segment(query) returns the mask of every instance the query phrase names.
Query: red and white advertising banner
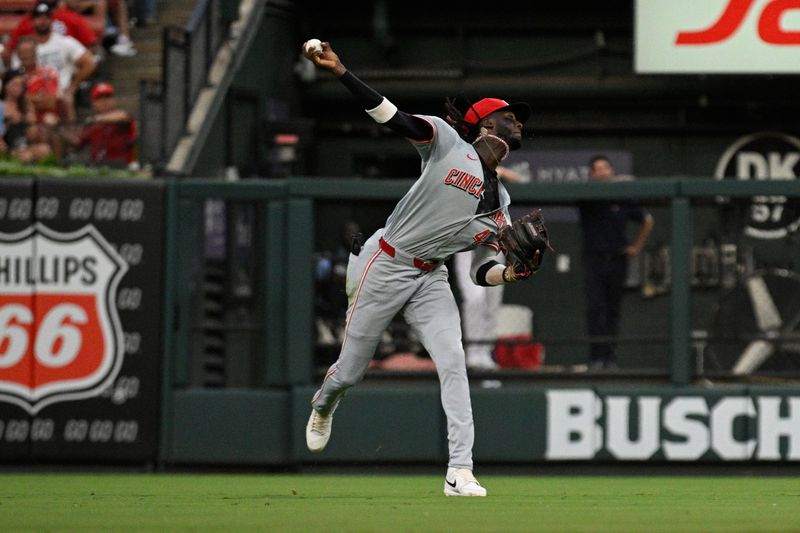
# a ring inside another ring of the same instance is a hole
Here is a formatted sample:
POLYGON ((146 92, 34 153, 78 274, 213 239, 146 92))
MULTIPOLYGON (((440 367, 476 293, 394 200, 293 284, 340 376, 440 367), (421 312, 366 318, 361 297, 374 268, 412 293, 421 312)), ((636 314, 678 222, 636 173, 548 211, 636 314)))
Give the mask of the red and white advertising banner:
POLYGON ((118 283, 127 270, 127 264, 91 224, 71 233, 59 233, 37 222, 24 231, 14 234, 0 233, 0 277, 3 286, 0 301, 0 400, 14 403, 34 415, 43 407, 54 402, 87 398, 97 395, 117 377, 123 358, 123 336, 116 305, 118 283))
POLYGON ((635 70, 639 73, 778 73, 796 74, 800 72, 800 0, 635 0, 635 70))
POLYGON ((0 180, 0 462, 62 461, 151 462, 157 455, 162 349, 163 242, 165 184, 159 180, 17 179, 0 180))

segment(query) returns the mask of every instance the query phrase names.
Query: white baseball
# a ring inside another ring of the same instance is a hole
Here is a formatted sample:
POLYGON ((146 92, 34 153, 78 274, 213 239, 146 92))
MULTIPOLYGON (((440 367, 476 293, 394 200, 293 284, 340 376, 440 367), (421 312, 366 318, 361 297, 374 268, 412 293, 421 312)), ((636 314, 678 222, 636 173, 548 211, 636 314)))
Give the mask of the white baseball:
POLYGON ((313 38, 306 41, 305 46, 305 51, 310 54, 315 54, 323 51, 322 44, 320 40, 315 38, 313 38))

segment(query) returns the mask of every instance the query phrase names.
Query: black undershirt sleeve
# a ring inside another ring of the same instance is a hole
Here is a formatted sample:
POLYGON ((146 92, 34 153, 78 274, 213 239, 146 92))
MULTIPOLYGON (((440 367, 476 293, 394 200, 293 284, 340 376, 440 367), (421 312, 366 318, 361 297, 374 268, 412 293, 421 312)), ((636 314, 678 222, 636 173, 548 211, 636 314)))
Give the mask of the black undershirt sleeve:
MULTIPOLYGON (((399 135, 418 141, 430 140, 433 136, 433 128, 431 124, 423 119, 398 110, 390 120, 383 124, 399 135)), ((365 109, 373 109, 382 103, 384 97, 377 92, 348 70, 339 79, 350 91, 365 109)))
POLYGON ((378 106, 384 98, 377 92, 349 71, 346 71, 339 79, 357 99, 365 109, 372 109, 378 106))
POLYGON ((490 286, 486 279, 486 276, 489 270, 496 265, 501 264, 496 261, 489 261, 478 268, 476 272, 476 280, 478 285, 483 286, 490 286))

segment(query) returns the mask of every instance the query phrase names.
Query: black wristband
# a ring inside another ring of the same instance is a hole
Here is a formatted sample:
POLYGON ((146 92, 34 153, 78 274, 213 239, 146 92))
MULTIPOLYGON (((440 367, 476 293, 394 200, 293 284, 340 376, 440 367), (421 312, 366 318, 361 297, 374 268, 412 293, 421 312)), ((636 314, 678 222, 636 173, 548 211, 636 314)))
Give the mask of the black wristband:
POLYGON ((491 285, 487 282, 486 277, 489 270, 494 266, 500 264, 496 261, 492 260, 482 265, 477 269, 476 274, 476 280, 478 285, 487 287, 491 285))

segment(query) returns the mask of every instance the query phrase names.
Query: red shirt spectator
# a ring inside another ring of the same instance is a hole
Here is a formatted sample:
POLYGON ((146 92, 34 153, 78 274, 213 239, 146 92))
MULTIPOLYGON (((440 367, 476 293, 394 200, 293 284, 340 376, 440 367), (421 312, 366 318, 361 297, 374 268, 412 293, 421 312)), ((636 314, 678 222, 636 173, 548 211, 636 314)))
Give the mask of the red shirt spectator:
POLYGON ((89 146, 90 150, 90 157, 93 162, 104 162, 130 164, 136 160, 135 144, 137 139, 137 131, 135 119, 131 114, 117 107, 113 85, 101 81, 92 90, 91 97, 95 115, 89 118, 89 122, 84 128, 79 138, 78 149, 89 146))
POLYGON ((27 79, 26 86, 28 95, 34 104, 34 108, 36 112, 36 121, 52 125, 60 121, 62 111, 58 109, 58 103, 60 94, 59 85, 59 76, 57 71, 53 67, 39 65, 32 73, 27 74, 27 79))
MULTIPOLYGON (((87 48, 92 49, 98 44, 98 40, 97 36, 85 19, 78 13, 64 7, 58 7, 52 11, 53 25, 53 31, 60 34, 72 36, 87 48)), ((20 21, 18 25, 12 34, 7 47, 8 51, 13 51, 16 46, 18 40, 21 36, 35 33, 32 16, 29 12, 20 21)))

